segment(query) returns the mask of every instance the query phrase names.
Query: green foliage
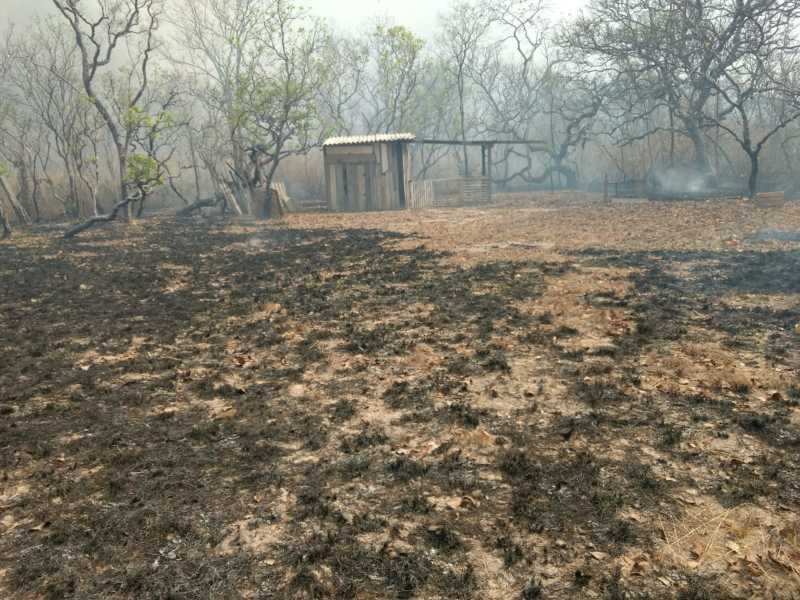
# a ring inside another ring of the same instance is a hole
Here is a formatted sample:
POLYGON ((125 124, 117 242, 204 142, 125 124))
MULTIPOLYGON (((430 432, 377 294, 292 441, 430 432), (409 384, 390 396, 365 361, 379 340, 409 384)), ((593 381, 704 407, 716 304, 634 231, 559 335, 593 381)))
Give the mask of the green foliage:
POLYGON ((414 96, 417 91, 423 60, 424 41, 416 36, 409 30, 401 26, 388 27, 378 26, 371 35, 369 44, 376 75, 376 92, 384 112, 381 118, 382 125, 389 125, 393 128, 408 128, 411 124, 415 101, 414 96))
POLYGON ((7 165, 2 162, 0 162, 0 176, 6 176, 8 175, 10 171, 7 165))
POLYGON ((144 154, 134 154, 128 157, 127 165, 126 182, 135 185, 143 185, 149 187, 164 184, 164 177, 158 162, 153 158, 144 154))
POLYGON ((144 129, 159 131, 172 126, 175 124, 175 117, 171 113, 166 111, 153 115, 147 112, 138 106, 132 106, 126 112, 123 117, 123 125, 127 130, 144 129))
POLYGON ((138 106, 132 106, 127 110, 123 116, 123 125, 126 130, 133 130, 142 127, 150 127, 152 123, 149 115, 138 106))
POLYGON ((373 43, 376 49, 378 67, 385 81, 390 82, 397 79, 402 79, 405 74, 412 72, 418 61, 424 46, 424 41, 416 36, 409 30, 401 26, 395 26, 387 28, 383 26, 378 26, 373 35, 373 43))
POLYGON ((322 52, 328 33, 322 22, 309 18, 303 10, 291 2, 275 3, 249 68, 239 75, 233 90, 234 101, 228 116, 231 127, 241 134, 246 144, 258 145, 263 157, 268 157, 276 163, 289 154, 306 152, 314 143, 322 127, 317 96, 327 77, 335 77, 322 52))
POLYGON ((379 63, 382 67, 393 68, 408 62, 414 62, 424 47, 424 41, 406 28, 402 26, 385 27, 379 24, 373 35, 379 49, 379 63))

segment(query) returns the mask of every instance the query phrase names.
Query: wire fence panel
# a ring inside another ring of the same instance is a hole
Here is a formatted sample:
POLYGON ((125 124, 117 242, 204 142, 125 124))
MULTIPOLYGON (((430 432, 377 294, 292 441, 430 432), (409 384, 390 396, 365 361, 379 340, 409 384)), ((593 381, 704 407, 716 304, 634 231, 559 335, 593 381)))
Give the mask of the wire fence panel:
POLYGON ((434 188, 433 181, 427 180, 429 181, 417 181, 411 182, 410 191, 410 196, 409 209, 415 209, 432 208, 434 205, 434 188))
POLYGON ((488 177, 464 177, 458 178, 417 181, 411 183, 409 208, 413 209, 458 207, 487 205, 491 203, 491 185, 488 177))

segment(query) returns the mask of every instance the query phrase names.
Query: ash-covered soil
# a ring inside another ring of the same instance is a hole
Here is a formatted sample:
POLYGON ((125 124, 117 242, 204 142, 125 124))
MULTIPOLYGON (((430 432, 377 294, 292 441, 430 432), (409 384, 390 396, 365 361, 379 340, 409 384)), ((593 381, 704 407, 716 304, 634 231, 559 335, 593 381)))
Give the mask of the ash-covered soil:
POLYGON ((757 231, 800 231, 800 206, 761 211, 741 203, 613 204, 557 196, 536 200, 510 196, 501 208, 356 215, 294 215, 281 224, 150 221, 100 230, 68 243, 50 234, 27 234, 0 245, 0 596, 11 598, 555 598, 799 598, 800 580, 800 244, 775 235, 762 242, 757 231))

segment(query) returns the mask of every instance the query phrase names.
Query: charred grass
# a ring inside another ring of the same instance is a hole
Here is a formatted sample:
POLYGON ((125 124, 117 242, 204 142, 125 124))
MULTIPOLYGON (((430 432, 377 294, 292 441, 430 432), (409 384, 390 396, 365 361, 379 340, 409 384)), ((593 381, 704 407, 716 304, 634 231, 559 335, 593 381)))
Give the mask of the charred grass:
POLYGON ((742 307, 721 299, 725 293, 784 294, 800 291, 793 252, 720 254, 586 251, 561 262, 499 259, 470 266, 452 266, 447 256, 406 235, 371 229, 294 229, 155 222, 138 231, 101 230, 68 245, 40 237, 23 246, 0 245, 0 390, 0 470, 4 529, 0 546, 0 585, 13 597, 82 598, 413 598, 563 598, 736 597, 735 589, 655 558, 664 535, 653 524, 661 514, 682 515, 687 488, 728 507, 750 503, 771 510, 800 507, 797 410, 800 393, 796 379, 755 403, 764 386, 754 379, 704 386, 652 385, 651 357, 707 335, 734 342, 739 351, 796 376, 800 351, 792 329, 800 317, 796 308, 742 307), (550 306, 537 305, 548 283, 582 267, 630 269, 628 293, 599 287, 580 297, 580 310, 627 311, 629 326, 602 347, 582 347, 582 328, 550 306), (735 439, 748 446, 746 458, 707 450, 708 444, 735 439), (619 568, 632 555, 648 555, 649 570, 641 577, 619 568), (559 393, 544 385, 542 372, 557 379, 559 393))

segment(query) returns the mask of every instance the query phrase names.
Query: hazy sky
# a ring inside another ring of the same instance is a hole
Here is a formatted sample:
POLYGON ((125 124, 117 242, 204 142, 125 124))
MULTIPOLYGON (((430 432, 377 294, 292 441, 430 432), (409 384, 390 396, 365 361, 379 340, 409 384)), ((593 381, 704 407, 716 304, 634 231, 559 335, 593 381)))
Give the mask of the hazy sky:
MULTIPOLYGON (((337 25, 344 28, 352 28, 362 24, 372 16, 388 17, 399 24, 406 25, 419 34, 429 34, 435 29, 438 15, 446 10, 451 1, 448 0, 305 0, 315 13, 328 18, 337 25)), ((551 0, 547 3, 554 14, 564 14, 573 12, 585 4, 585 0, 551 0)))
MULTIPOLYGON (((435 29, 438 14, 446 10, 450 0, 302 0, 314 13, 329 19, 338 27, 344 29, 354 29, 375 17, 387 17, 396 23, 406 25, 419 34, 428 35, 435 29)), ((20 22, 32 13, 52 10, 52 0, 0 0, 0 27, 4 27, 8 20, 20 22)), ((586 0, 550 0, 549 4, 555 14, 571 13, 584 4, 586 0)))

